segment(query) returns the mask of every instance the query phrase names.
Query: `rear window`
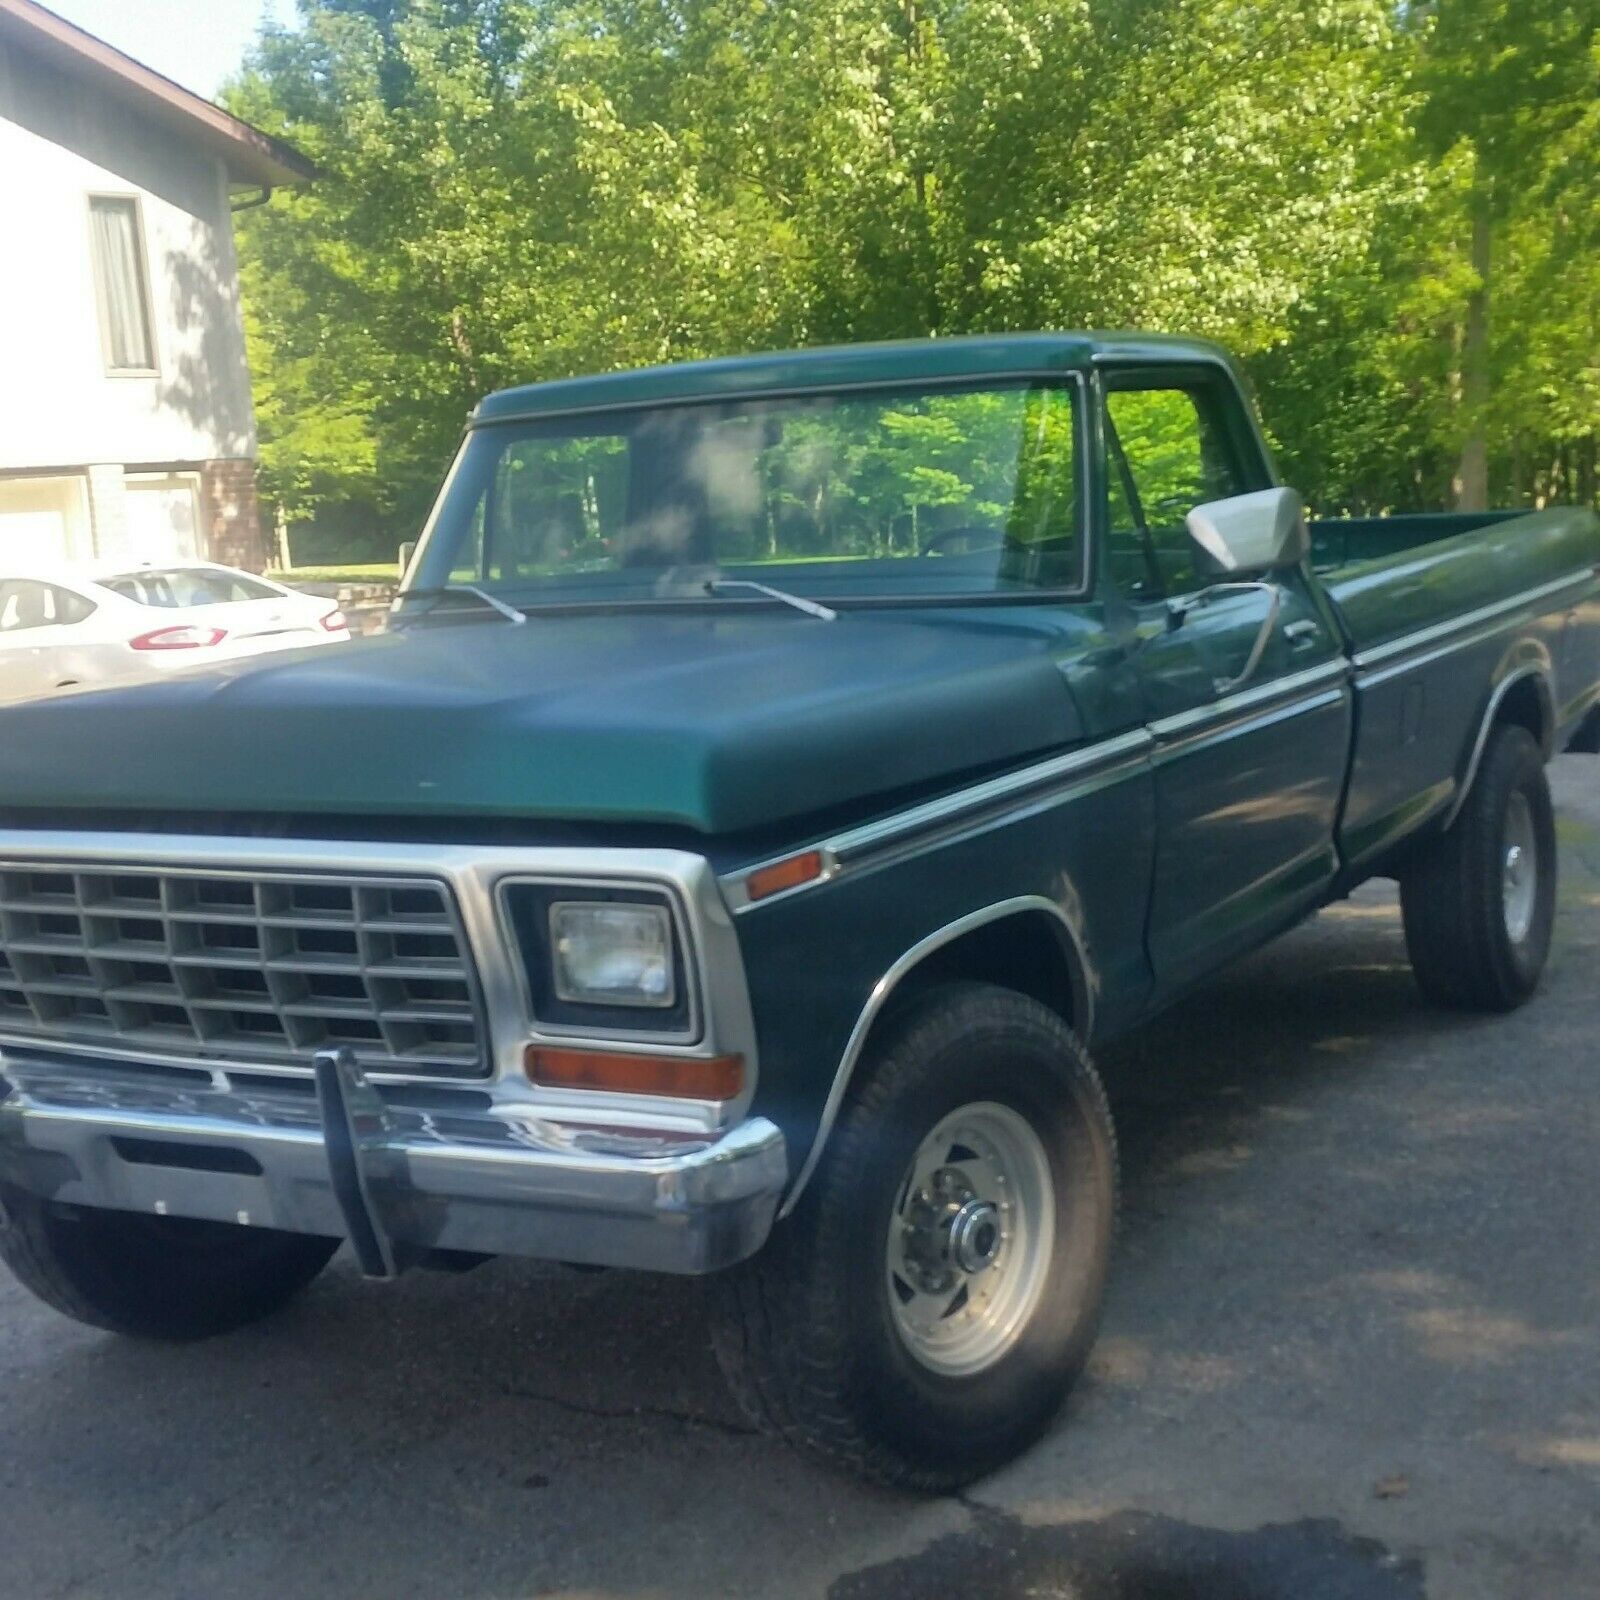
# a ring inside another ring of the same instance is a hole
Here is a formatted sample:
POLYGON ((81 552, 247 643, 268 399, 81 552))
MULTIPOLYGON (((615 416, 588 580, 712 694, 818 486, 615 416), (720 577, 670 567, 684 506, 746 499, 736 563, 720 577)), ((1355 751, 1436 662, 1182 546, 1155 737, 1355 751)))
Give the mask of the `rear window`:
POLYGON ((170 569, 147 569, 101 580, 103 586, 128 599, 147 606, 163 608, 184 608, 274 598, 280 593, 271 586, 241 574, 200 569, 174 568, 170 569))

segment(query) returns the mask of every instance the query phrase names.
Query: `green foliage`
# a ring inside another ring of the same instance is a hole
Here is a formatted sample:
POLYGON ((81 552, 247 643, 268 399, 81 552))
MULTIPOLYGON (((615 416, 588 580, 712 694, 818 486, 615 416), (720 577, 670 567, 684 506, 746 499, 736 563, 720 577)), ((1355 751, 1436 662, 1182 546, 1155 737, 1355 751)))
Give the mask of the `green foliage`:
POLYGON ((1428 509, 1460 498, 1463 451, 1478 436, 1488 457, 1488 499, 1509 505, 1597 499, 1596 448, 1600 425, 1600 25, 1600 0, 1437 0, 1408 8, 1401 52, 1410 105, 1389 157, 1394 172, 1410 165, 1417 182, 1379 211, 1361 257, 1352 268, 1301 299, 1285 341, 1254 363, 1263 403, 1281 445, 1283 466, 1328 512, 1428 509), (1481 332, 1473 327, 1474 300, 1482 311, 1481 332))
MULTIPOLYGON (((319 181, 239 218, 266 490, 294 517, 351 497, 378 504, 395 538, 411 537, 471 404, 489 388, 586 371, 805 343, 1035 327, 1136 326, 1214 335, 1246 357, 1285 470, 1326 511, 1424 507, 1450 499, 1469 439, 1484 438, 1499 499, 1594 493, 1600 365, 1600 0, 1315 0, 806 0, 302 0, 296 27, 267 30, 228 103, 318 162, 319 181)), ((905 504, 938 508, 968 480, 940 459, 936 417, 923 415, 902 438, 923 469, 905 504)), ((774 492, 799 504, 811 489, 797 482, 774 492)))

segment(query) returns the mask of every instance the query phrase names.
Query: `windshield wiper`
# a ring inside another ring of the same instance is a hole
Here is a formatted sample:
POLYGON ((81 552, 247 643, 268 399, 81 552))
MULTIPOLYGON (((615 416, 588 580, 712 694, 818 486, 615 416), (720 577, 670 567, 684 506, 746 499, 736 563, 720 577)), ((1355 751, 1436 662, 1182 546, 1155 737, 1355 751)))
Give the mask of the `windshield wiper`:
POLYGON ((753 591, 773 600, 786 604, 808 615, 827 621, 836 620, 838 615, 836 611, 818 602, 798 596, 768 585, 750 580, 712 578, 705 582, 705 593, 714 595, 731 590, 742 590, 753 591))
MULTIPOLYGON (((441 586, 403 590, 396 594, 394 605, 399 605, 410 598, 431 596, 436 599, 452 595, 466 595, 489 607, 514 625, 521 625, 527 621, 525 613, 478 587, 468 584, 450 584, 441 586)), ((433 607, 419 614, 426 616, 432 614, 433 607)))

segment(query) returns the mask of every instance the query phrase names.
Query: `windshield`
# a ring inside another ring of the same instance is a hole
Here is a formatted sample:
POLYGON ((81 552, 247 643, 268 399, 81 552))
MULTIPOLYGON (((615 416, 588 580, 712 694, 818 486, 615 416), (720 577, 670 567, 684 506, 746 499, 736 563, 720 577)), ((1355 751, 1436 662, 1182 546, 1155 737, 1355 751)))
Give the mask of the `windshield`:
POLYGON ((752 579, 790 592, 831 599, 935 598, 1076 587, 1081 580, 1074 387, 1018 384, 974 389, 901 390, 670 407, 492 425, 470 432, 410 576, 413 589, 468 583, 516 603, 705 600, 712 577, 752 579))

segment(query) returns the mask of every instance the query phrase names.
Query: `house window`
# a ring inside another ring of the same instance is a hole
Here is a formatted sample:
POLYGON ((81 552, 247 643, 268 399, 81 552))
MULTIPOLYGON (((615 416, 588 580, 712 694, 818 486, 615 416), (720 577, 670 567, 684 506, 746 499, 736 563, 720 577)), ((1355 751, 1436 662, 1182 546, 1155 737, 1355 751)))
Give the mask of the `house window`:
POLYGON ((137 200, 130 196, 91 196, 89 201, 95 286, 106 364, 112 372, 152 373, 156 366, 145 249, 137 200))

